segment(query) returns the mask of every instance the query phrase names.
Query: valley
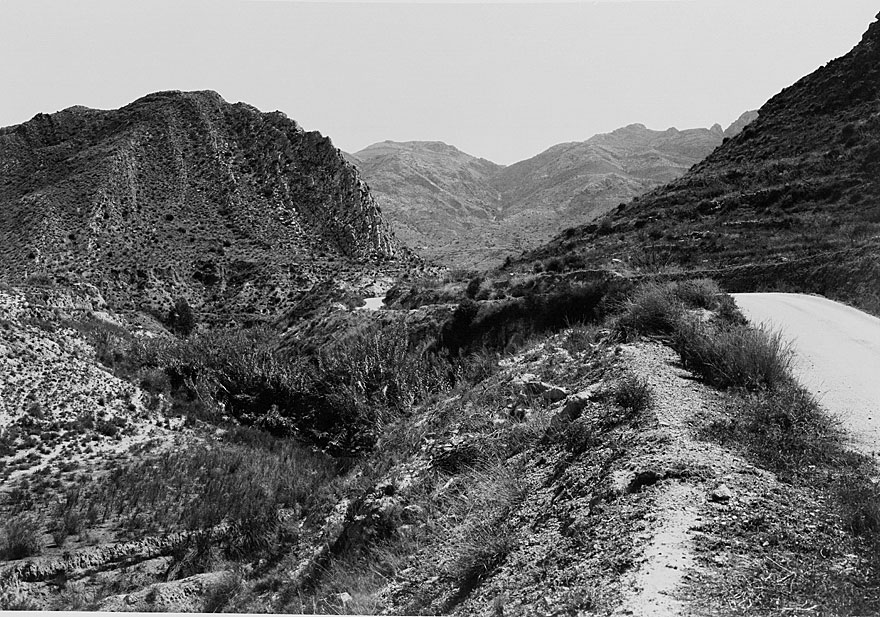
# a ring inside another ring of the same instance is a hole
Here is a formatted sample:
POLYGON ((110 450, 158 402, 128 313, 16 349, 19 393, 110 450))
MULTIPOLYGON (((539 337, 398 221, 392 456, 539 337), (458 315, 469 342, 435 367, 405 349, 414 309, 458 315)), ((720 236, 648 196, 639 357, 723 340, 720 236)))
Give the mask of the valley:
POLYGON ((807 75, 728 128, 653 131, 640 124, 558 146, 506 167, 440 142, 380 142, 349 155, 284 114, 226 101, 213 91, 157 91, 112 111, 73 107, 0 129, 0 610, 429 615, 867 615, 880 613, 880 495, 876 463, 880 231, 877 145, 880 111, 880 20, 849 53, 807 75))

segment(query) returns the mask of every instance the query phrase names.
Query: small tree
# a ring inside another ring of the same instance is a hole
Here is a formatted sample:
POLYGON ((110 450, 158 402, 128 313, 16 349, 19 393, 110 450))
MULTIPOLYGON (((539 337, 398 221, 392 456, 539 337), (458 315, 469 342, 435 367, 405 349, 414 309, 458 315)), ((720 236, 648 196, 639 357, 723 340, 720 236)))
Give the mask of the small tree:
POLYGON ((182 297, 178 297, 175 301, 173 306, 170 310, 166 319, 166 323, 172 331, 183 336, 188 336, 196 326, 196 319, 194 314, 186 299, 182 297))
POLYGON ((484 279, 480 276, 476 276, 470 280, 466 288, 466 296, 471 299, 474 299, 479 292, 484 279))

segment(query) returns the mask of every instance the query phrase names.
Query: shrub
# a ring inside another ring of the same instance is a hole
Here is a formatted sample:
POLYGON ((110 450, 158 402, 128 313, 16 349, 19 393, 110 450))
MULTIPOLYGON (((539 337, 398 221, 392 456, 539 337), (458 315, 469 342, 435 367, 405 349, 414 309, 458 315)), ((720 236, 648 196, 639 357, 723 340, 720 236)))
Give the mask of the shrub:
POLYGON ((42 549, 39 531, 42 527, 42 521, 36 514, 25 512, 12 517, 3 526, 4 537, 0 546, 0 558, 7 560, 15 560, 39 554, 42 549))
POLYGON ((582 418, 578 418, 556 429, 551 428, 548 432, 548 437, 553 441, 559 441, 565 450, 575 455, 580 455, 590 449, 599 445, 600 441, 598 437, 596 427, 582 418))
POLYGON ((600 332, 597 326, 592 325, 590 326, 580 326, 572 328, 566 334, 562 344, 562 347, 572 354, 591 350, 593 345, 597 344, 600 338, 600 332))
POLYGON ((673 346, 681 356, 684 366, 701 376, 706 382, 720 388, 739 387, 753 390, 761 388, 773 388, 790 380, 788 373, 792 357, 792 351, 779 332, 773 332, 741 326, 719 328, 704 324, 692 319, 681 319, 677 324, 673 338, 673 346))
POLYGON ((714 310, 719 305, 719 298, 724 295, 720 288, 716 282, 707 278, 688 280, 679 282, 673 285, 674 294, 687 306, 693 308, 701 308, 709 310, 714 310))
POLYGON ((650 386, 646 379, 641 379, 631 374, 629 374, 617 382, 612 391, 613 401, 620 407, 633 413, 639 413, 648 409, 651 403, 652 398, 650 386))
POLYGON ((166 325, 175 333, 183 336, 187 336, 192 332, 196 325, 196 318, 189 304, 185 298, 180 297, 175 300, 173 307, 169 311, 165 320, 166 325))
POLYGON ((476 297, 480 290, 483 280, 482 276, 476 276, 470 280, 466 288, 466 296, 472 299, 476 297))
POLYGON ((625 301, 622 312, 613 320, 612 327, 614 332, 625 339, 631 339, 639 335, 654 334, 669 334, 673 332, 684 311, 684 304, 676 294, 674 285, 667 284, 647 283, 637 288, 629 299, 625 301))

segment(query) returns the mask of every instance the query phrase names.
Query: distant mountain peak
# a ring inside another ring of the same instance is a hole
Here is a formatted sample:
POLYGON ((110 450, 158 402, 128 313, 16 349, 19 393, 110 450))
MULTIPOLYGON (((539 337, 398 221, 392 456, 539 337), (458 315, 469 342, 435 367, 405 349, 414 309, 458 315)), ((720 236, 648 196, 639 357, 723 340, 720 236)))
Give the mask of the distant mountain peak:
POLYGON ((749 124, 758 118, 758 110, 749 110, 740 115, 728 128, 723 131, 724 137, 733 137, 739 133, 749 124))
POLYGON ((366 159, 378 156, 384 156, 396 152, 431 152, 435 153, 469 157, 475 159, 484 160, 467 153, 454 146, 441 141, 402 141, 386 140, 372 144, 353 154, 353 156, 362 161, 366 159))
POLYGON ((497 263, 527 244, 537 244, 563 228, 595 218, 628 199, 679 176, 719 145, 725 135, 720 127, 681 130, 671 127, 661 131, 648 129, 644 124, 634 123, 606 134, 596 135, 587 140, 557 144, 531 158, 506 167, 467 154, 445 142, 378 142, 352 155, 400 237, 425 256, 450 265, 471 267, 497 263))

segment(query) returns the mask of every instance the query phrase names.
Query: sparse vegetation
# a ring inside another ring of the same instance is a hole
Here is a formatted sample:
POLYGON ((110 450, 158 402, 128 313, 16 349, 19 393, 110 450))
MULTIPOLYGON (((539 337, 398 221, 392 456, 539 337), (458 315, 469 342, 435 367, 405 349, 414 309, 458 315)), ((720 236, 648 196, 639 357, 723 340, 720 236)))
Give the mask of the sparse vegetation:
POLYGON ((630 374, 619 380, 614 386, 612 394, 615 404, 627 411, 634 413, 640 413, 648 409, 651 403, 651 394, 650 387, 647 381, 630 374))
POLYGON ((517 544, 515 529, 510 523, 510 517, 525 495, 525 487, 510 470, 497 469, 482 473, 479 481, 483 484, 469 494, 474 496, 480 501, 469 504, 465 521, 451 532, 455 556, 448 566, 448 573, 457 584, 458 589, 445 609, 450 609, 465 598, 490 574, 498 567, 517 544))
MULTIPOLYGON (((244 534, 252 531, 273 535, 277 529, 277 512, 283 508, 292 508, 304 517, 326 508, 332 493, 330 485, 335 472, 332 460, 290 440, 277 439, 254 430, 241 428, 230 432, 223 441, 212 442, 157 456, 146 456, 136 461, 116 466, 106 478, 80 488, 77 509, 67 516, 81 516, 91 507, 98 507, 104 519, 111 513, 142 530, 208 529, 224 522, 234 524, 244 534)), ((257 547, 262 540, 243 536, 237 541, 227 538, 224 548, 231 555, 241 548, 257 547)))

